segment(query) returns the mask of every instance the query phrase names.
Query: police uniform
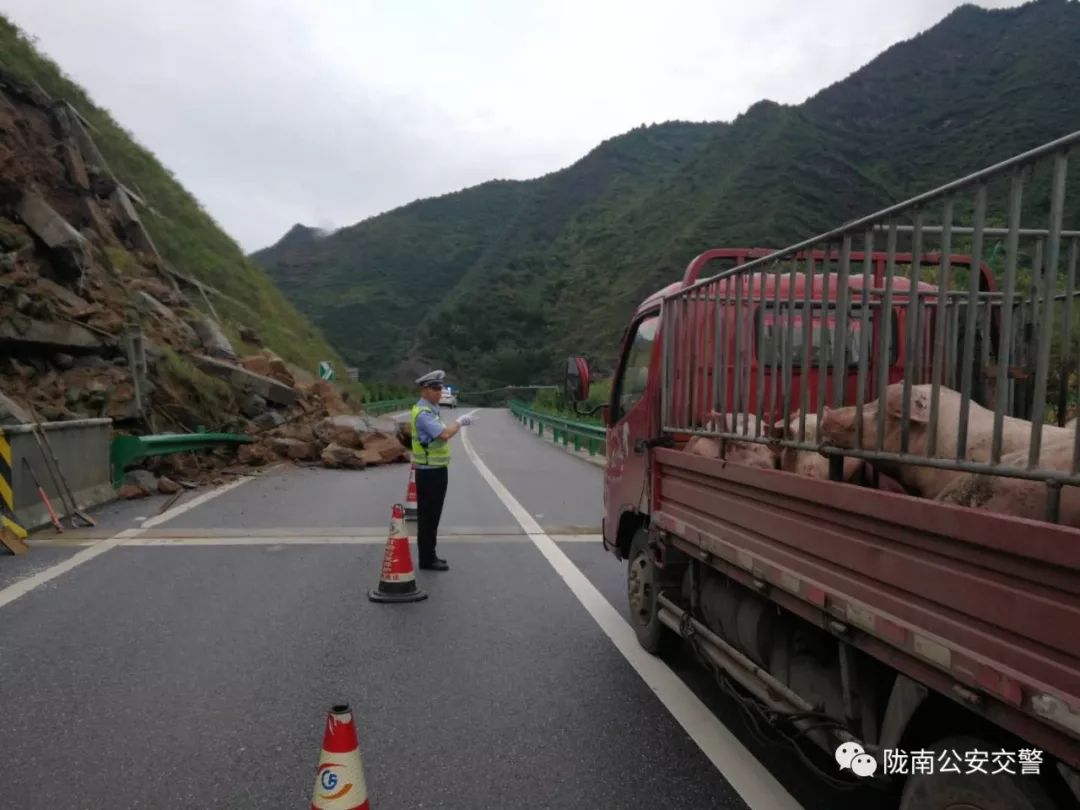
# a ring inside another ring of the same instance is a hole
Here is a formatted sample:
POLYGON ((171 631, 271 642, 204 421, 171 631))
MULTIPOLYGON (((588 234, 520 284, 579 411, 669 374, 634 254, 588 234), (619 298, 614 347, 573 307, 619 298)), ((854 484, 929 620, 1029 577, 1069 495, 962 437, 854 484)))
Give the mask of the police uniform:
MULTIPOLYGON (((412 453, 416 471, 418 568, 435 570, 448 570, 448 564, 436 555, 437 533, 447 489, 450 458, 449 440, 438 439, 447 427, 441 420, 439 406, 422 398, 411 408, 412 453)), ((446 374, 441 370, 435 370, 417 379, 416 383, 423 388, 441 386, 446 374)))

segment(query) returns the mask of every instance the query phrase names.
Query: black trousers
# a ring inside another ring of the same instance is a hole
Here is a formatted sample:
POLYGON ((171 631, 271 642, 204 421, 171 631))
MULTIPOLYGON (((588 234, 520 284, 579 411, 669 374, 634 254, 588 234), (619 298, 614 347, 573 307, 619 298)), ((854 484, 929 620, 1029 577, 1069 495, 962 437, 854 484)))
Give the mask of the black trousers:
POLYGON ((418 564, 429 564, 434 561, 436 554, 437 533, 445 499, 448 483, 448 467, 432 469, 416 469, 415 473, 417 493, 418 564))

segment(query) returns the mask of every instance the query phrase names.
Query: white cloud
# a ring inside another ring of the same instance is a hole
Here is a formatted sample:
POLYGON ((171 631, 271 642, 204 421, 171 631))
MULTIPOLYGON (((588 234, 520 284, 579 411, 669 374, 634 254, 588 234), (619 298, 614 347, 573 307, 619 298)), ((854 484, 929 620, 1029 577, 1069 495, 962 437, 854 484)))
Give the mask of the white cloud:
POLYGON ((928 28, 960 3, 955 0, 759 0, 751 2, 560 0, 531 4, 482 0, 383 2, 371 0, 311 0, 306 9, 284 0, 191 0, 181 5, 155 0, 7 0, 5 12, 185 183, 222 225, 250 251, 274 241, 295 222, 342 226, 421 197, 440 194, 494 178, 528 178, 566 166, 604 139, 642 123, 669 120, 729 120, 762 97, 795 104, 855 70, 888 46, 928 28))

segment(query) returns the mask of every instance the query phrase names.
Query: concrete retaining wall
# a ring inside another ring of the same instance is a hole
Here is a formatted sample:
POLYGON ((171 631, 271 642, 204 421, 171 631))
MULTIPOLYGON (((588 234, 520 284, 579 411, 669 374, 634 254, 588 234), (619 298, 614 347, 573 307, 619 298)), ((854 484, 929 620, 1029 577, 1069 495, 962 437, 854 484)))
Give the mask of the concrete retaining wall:
MULTIPOLYGON (((73 421, 46 423, 42 425, 79 507, 84 510, 115 498, 110 476, 110 448, 113 422, 109 419, 87 419, 73 421)), ((37 493, 36 486, 22 459, 26 459, 59 516, 63 518, 67 511, 29 425, 16 425, 3 428, 12 449, 12 472, 15 512, 18 521, 27 531, 49 524, 48 514, 37 493)))

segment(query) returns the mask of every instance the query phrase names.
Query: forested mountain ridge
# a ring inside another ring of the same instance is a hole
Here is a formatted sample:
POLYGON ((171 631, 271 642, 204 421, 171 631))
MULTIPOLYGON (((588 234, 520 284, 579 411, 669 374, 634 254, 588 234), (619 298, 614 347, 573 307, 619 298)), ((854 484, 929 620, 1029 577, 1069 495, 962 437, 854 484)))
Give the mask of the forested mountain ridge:
POLYGON ((795 107, 761 101, 729 124, 669 124, 640 128, 608 141, 568 169, 531 181, 498 181, 382 214, 307 245, 275 246, 255 255, 286 293, 365 374, 403 375, 435 363, 471 386, 551 381, 565 353, 584 352, 603 363, 611 360, 630 311, 646 294, 679 277, 692 256, 715 245, 779 247, 1080 128, 1080 51, 1080 2, 1042 0, 1014 9, 992 11, 962 6, 925 33, 893 46, 858 71, 795 107))

